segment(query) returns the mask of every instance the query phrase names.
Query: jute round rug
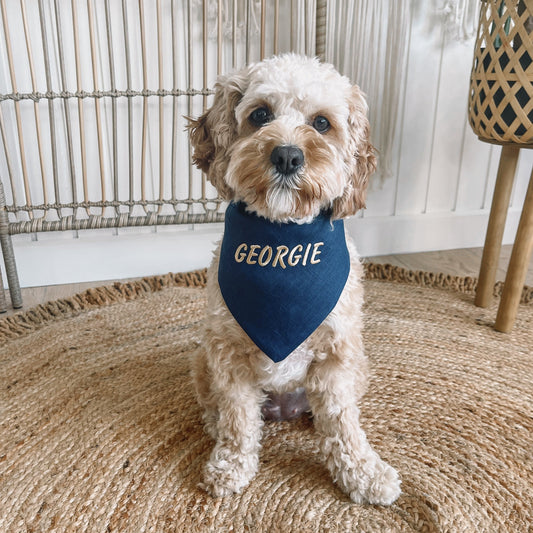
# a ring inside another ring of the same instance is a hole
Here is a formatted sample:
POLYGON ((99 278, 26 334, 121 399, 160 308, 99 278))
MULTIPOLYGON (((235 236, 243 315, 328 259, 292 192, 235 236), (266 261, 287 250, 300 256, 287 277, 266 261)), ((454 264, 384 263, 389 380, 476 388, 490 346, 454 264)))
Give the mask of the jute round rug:
POLYGON ((294 532, 532 532, 533 509, 533 291, 526 290, 513 333, 499 334, 490 327, 497 309, 480 310, 471 303, 475 280, 409 272, 372 265, 367 268, 365 345, 372 365, 370 388, 362 403, 362 423, 373 446, 401 473, 403 494, 391 508, 354 505, 336 488, 318 457, 312 420, 266 424, 259 474, 241 495, 214 500, 197 487, 202 467, 214 443, 203 432, 189 374, 189 363, 206 307, 203 273, 172 275, 98 289, 0 320, 0 532, 294 532))

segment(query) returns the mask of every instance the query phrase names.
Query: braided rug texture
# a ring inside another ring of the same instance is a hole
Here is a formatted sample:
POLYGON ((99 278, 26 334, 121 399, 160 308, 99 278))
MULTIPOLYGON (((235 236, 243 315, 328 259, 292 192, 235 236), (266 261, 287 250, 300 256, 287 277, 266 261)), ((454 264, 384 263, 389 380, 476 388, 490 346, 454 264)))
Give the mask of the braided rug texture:
MULTIPOLYGON (((206 313, 205 271, 159 277, 97 289, 0 320, 0 533, 43 532, 404 532, 503 532, 524 533, 533 531, 533 304, 522 304, 512 334, 500 334, 491 328, 497 308, 477 309, 471 300, 476 281, 411 271, 380 265, 366 265, 365 344, 372 370, 369 389, 361 404, 361 420, 370 441, 383 458, 399 470, 403 482, 401 498, 389 508, 353 504, 334 484, 319 457, 313 423, 307 418, 265 425, 259 473, 241 495, 213 500, 196 486, 214 442, 204 433, 189 374, 190 360, 199 339, 199 326, 206 313)), ((523 300, 531 302, 531 289, 525 289, 523 300)))

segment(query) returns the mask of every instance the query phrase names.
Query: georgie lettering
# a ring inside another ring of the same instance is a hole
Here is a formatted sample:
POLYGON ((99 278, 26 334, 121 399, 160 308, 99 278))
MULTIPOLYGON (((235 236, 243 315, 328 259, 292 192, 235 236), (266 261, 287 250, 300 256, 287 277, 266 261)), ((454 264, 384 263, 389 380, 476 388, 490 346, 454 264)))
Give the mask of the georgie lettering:
POLYGON ((244 262, 250 265, 258 264, 259 266, 264 267, 269 265, 274 268, 279 266, 283 269, 290 267, 294 267, 300 264, 304 266, 312 265, 320 263, 321 248, 325 242, 318 242, 316 243, 309 243, 306 245, 298 244, 291 248, 284 245, 279 245, 274 248, 268 245, 262 247, 256 244, 249 245, 245 243, 239 244, 235 251, 234 258, 235 262, 240 263, 244 262))

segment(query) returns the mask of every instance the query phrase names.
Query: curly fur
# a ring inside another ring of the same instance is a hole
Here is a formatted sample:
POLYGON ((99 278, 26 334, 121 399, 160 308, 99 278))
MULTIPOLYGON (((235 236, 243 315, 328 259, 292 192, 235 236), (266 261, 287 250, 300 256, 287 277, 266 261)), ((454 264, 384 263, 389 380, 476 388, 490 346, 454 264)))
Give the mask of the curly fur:
MULTIPOLYGON (((334 218, 348 217, 364 206, 368 178, 375 169, 376 159, 370 142, 366 103, 360 90, 328 65, 317 60, 289 54, 270 58, 218 79, 213 106, 197 119, 190 121, 194 160, 225 200, 243 200, 250 210, 271 220, 308 222, 325 208, 331 208, 334 218), (269 159, 274 147, 285 144, 297 145, 304 154, 304 165, 295 175, 281 179, 269 159), (249 122, 250 113, 262 105, 272 112, 272 120, 259 128, 249 122), (332 127, 321 134, 311 125, 317 115, 326 117, 332 127)), ((367 366, 361 334, 363 291, 361 283, 362 268, 353 243, 348 242, 352 267, 347 282, 335 308, 317 330, 281 363, 274 363, 254 345, 234 319, 224 303, 217 280, 219 247, 208 271, 208 300, 209 316, 204 327, 204 341, 193 364, 193 375, 199 402, 203 408, 206 431, 217 441, 204 471, 202 486, 214 496, 225 496, 242 490, 257 472, 262 428, 261 407, 267 391, 284 392, 304 385, 311 406, 324 460, 336 483, 356 503, 392 504, 400 494, 400 482, 396 471, 380 459, 368 442, 359 422, 357 402, 366 390, 367 366)))

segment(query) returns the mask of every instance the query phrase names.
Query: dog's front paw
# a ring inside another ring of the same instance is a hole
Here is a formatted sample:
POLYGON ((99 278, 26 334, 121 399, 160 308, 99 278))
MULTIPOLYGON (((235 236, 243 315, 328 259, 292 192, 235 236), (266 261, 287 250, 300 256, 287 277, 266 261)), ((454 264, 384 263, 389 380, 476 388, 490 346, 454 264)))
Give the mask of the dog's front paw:
POLYGON ((241 492, 242 490, 256 474, 258 466, 258 461, 256 457, 250 456, 235 456, 231 457, 228 453, 220 453, 222 450, 218 454, 218 458, 210 460, 205 467, 203 481, 199 486, 215 497, 222 497, 241 492))
POLYGON ((392 467, 379 459, 367 483, 359 484, 355 490, 350 490, 349 495, 352 501, 359 504, 367 503, 371 504, 388 506, 395 502, 401 493, 401 481, 397 471, 392 467))

